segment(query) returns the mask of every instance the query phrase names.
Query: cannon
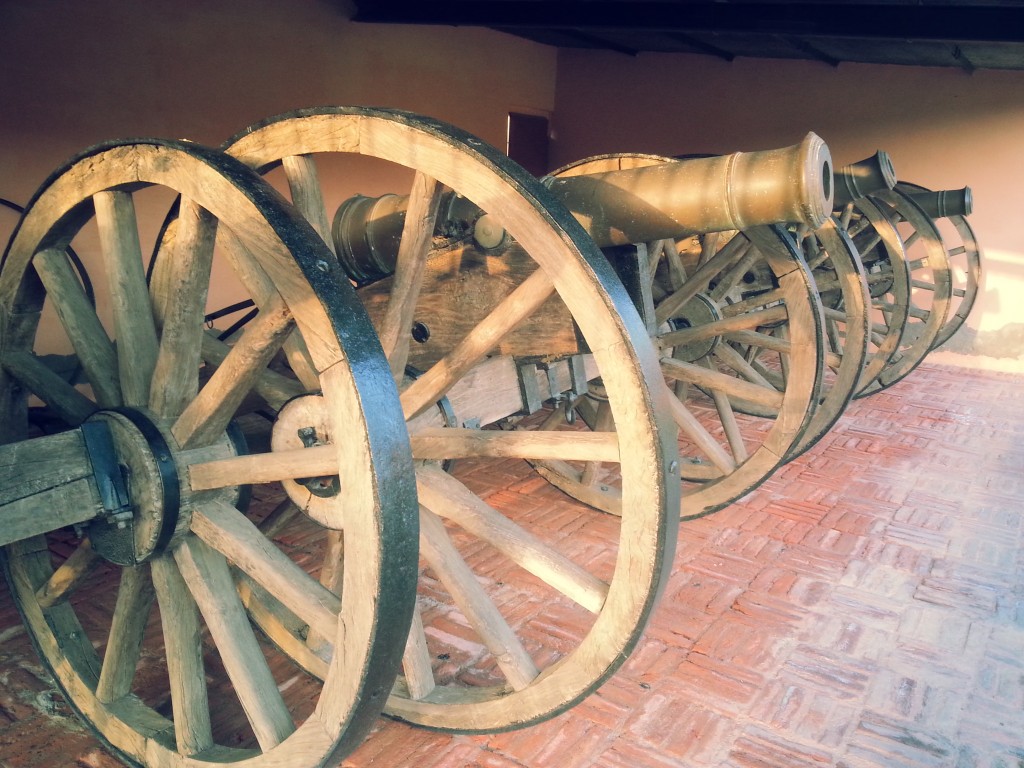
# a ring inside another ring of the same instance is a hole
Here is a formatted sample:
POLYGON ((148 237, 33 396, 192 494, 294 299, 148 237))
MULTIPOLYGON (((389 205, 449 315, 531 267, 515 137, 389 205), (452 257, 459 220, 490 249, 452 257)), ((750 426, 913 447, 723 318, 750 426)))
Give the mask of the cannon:
POLYGON ((710 447, 715 440, 678 397, 685 389, 718 392, 719 413, 763 413, 785 425, 757 471, 762 478, 795 448, 813 416, 825 374, 821 298, 796 242, 778 223, 817 230, 831 212, 832 160, 816 136, 783 151, 567 172, 539 181, 474 137, 436 121, 386 109, 319 108, 271 118, 240 133, 217 151, 175 141, 117 142, 90 149, 54 173, 28 205, 0 266, 0 515, 7 582, 41 657, 75 709, 117 755, 135 765, 323 765, 354 749, 379 713, 437 729, 479 733, 527 726, 564 711, 595 690, 630 655, 654 607, 675 550, 683 483, 712 474, 679 458, 679 430, 710 447), (697 316, 683 317, 685 275, 701 275, 702 289, 728 297, 735 313, 701 321, 776 355, 773 365, 757 361, 772 391, 698 364, 697 316), (592 490, 551 510, 525 494, 485 495, 486 480, 520 459, 592 490), (336 162, 372 165, 382 182, 403 182, 408 193, 353 197, 336 162), (163 209, 180 197, 158 234, 148 270, 142 263, 143 209, 163 209), (245 322, 206 328, 207 305, 227 297, 250 308, 245 322), (93 296, 67 252, 72 244, 98 278, 93 296), (716 228, 746 233, 758 249, 709 233, 716 228), (480 568, 482 550, 500 551, 503 565, 480 568), (696 246, 695 268, 687 267, 681 242, 696 246), (666 200, 665 179, 686 194, 666 200), (615 516, 594 511, 613 498, 615 516))

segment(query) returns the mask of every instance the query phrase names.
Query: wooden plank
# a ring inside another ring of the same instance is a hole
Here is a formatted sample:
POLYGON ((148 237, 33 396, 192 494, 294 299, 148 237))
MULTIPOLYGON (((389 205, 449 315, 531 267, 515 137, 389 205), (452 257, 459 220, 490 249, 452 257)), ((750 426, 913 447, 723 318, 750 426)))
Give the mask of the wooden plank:
MULTIPOLYGON (((413 321, 422 322, 429 332, 429 339, 410 344, 408 363, 419 370, 426 370, 450 352, 493 308, 536 270, 536 262, 517 244, 497 255, 484 253, 471 244, 462 244, 456 248, 431 252, 426 262, 413 321)), ((495 345, 495 352, 516 357, 556 358, 578 353, 580 349, 572 317, 565 305, 557 296, 551 296, 511 328, 495 345)), ((396 277, 393 276, 359 289, 358 294, 376 328, 381 329, 396 277)))
POLYGON ((37 535, 47 533, 63 527, 88 522, 102 511, 92 478, 83 478, 48 490, 37 495, 19 499, 0 505, 0 520, 4 521, 0 529, 0 547, 37 535))

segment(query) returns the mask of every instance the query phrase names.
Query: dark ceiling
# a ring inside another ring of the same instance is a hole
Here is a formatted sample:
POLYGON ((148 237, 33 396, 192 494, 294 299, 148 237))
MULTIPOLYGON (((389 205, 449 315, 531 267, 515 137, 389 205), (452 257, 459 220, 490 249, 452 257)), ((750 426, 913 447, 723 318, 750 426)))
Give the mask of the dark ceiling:
POLYGON ((840 0, 836 2, 735 2, 728 0, 467 0, 432 1, 356 0, 355 22, 485 27, 562 48, 602 49, 633 56, 645 51, 702 54, 732 61, 737 56, 813 60, 836 66, 843 61, 961 68, 969 73, 977 69, 1024 70, 1024 2, 992 1, 947 2, 942 0, 840 0))

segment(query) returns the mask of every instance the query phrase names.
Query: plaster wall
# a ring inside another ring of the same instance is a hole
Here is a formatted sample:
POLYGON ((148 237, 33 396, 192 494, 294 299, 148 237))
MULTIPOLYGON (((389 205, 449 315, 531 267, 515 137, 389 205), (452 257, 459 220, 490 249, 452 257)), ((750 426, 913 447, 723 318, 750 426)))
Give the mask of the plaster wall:
MULTIPOLYGON (((216 147, 255 121, 295 109, 326 104, 375 106, 404 109, 446 121, 504 149, 509 111, 550 116, 554 108, 556 49, 487 30, 356 24, 344 0, 145 0, 36 0, 30 3, 0 2, 0 197, 23 206, 42 182, 65 160, 96 143, 126 137, 184 138, 216 147)), ((319 168, 330 216, 339 202, 355 194, 407 193, 409 174, 380 163, 361 161, 319 168)), ((167 208, 156 203, 144 208, 137 205, 143 254, 151 252, 167 208)), ((94 233, 86 230, 72 243, 91 273, 98 254, 94 233)), ((217 275, 207 307, 214 310, 240 298, 217 275)), ((0 249, 5 244, 18 218, 0 207, 0 249)), ((55 319, 44 314, 39 339, 54 338, 47 330, 55 319)), ((106 287, 95 286, 102 300, 106 287)))
POLYGON ((603 52, 562 50, 559 55, 552 155, 555 165, 603 152, 638 151, 667 154, 732 152, 792 145, 812 130, 827 141, 837 166, 862 159, 881 149, 889 152, 899 178, 935 189, 972 188, 975 210, 969 220, 978 236, 987 270, 982 291, 966 327, 945 348, 971 354, 969 364, 981 364, 981 356, 1024 361, 1024 229, 1021 225, 1020 175, 1024 172, 1024 72, 978 70, 971 74, 954 69, 843 63, 836 68, 821 63, 739 58, 729 62, 710 57, 675 54, 642 54, 635 57, 603 52))

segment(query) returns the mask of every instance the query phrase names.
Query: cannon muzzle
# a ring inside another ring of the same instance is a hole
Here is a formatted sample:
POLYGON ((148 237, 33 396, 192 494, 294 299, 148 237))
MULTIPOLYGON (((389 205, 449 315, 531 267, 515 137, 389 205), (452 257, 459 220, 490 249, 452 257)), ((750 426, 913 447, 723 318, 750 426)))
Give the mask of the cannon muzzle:
MULTIPOLYGON (((646 242, 707 232, 732 230, 773 223, 805 224, 814 230, 822 225, 833 209, 833 171, 829 149, 821 138, 810 132, 800 144, 780 149, 671 161, 645 167, 546 179, 546 186, 566 205, 599 247, 646 242)), ((393 272, 408 199, 388 194, 376 200, 358 196, 344 202, 335 215, 333 232, 337 253, 349 276, 362 284, 385 276, 393 272)), ((502 241, 493 230, 500 229, 500 211, 489 216, 459 197, 442 203, 437 228, 450 231, 454 225, 473 228, 481 247, 488 248, 502 241), (475 232, 483 221, 487 221, 486 233, 475 232)))
POLYGON ((873 156, 842 167, 835 175, 835 185, 834 206, 838 208, 874 192, 892 189, 896 185, 897 180, 890 157, 885 151, 877 151, 873 156))

